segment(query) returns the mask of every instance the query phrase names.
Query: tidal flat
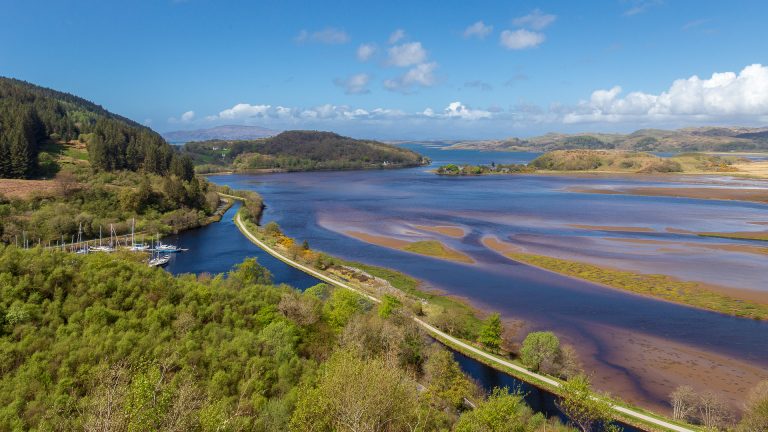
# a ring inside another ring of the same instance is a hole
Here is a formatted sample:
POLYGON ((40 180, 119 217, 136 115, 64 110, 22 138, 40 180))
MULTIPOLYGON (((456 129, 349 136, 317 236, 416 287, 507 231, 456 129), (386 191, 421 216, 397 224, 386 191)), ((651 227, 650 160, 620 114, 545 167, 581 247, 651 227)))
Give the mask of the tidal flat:
MULTIPOLYGON (((259 192, 267 204, 263 222, 276 221, 289 236, 308 241, 311 247, 342 258, 395 269, 421 280, 425 289, 433 288, 463 298, 479 309, 500 312, 504 318, 525 321, 521 334, 533 330, 553 330, 577 348, 587 370, 594 373, 599 389, 619 395, 648 408, 663 408, 676 383, 695 381, 684 369, 669 367, 662 378, 655 365, 675 363, 682 355, 711 360, 690 360, 700 366, 690 366, 712 380, 731 381, 739 379, 745 388, 755 384, 761 371, 768 370, 768 323, 694 308, 631 293, 536 268, 506 258, 482 244, 483 237, 494 236, 533 253, 595 263, 632 272, 659 274, 694 282, 706 282, 733 291, 767 292, 763 277, 768 269, 764 255, 743 247, 761 247, 756 241, 695 236, 689 232, 762 232, 768 206, 764 203, 651 196, 574 193, 569 188, 613 189, 639 187, 725 187, 733 189, 766 188, 766 182, 751 179, 690 177, 612 177, 523 175, 452 178, 433 176, 427 167, 392 171, 297 173, 261 175, 210 176, 210 181, 259 192), (347 233, 353 231, 412 242, 434 240, 473 259, 474 265, 433 258, 355 238, 347 233), (640 338, 655 347, 669 347, 654 353, 656 361, 632 355, 640 338), (419 227, 460 227, 465 233, 460 237, 419 227), (683 244, 658 244, 620 241, 616 238, 675 242, 683 244), (644 230, 609 230, 605 227, 640 227, 644 230)), ((454 157, 473 157, 472 163, 522 163, 536 155, 467 153, 433 150, 435 165, 452 162, 454 157)), ((720 389, 734 404, 740 403, 738 389, 720 389)))

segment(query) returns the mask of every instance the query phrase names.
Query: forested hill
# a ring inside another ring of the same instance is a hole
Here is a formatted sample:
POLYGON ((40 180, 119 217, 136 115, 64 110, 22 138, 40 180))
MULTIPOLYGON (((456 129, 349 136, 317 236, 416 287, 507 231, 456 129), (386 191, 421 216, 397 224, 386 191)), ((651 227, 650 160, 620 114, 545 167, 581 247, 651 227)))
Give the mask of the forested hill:
POLYGON ((156 132, 129 119, 112 113, 94 103, 74 95, 38 86, 16 79, 0 77, 0 178, 31 178, 41 174, 38 155, 43 147, 50 144, 78 141, 86 143, 91 166, 97 170, 110 171, 124 169, 134 171, 142 169, 150 173, 165 174, 175 164, 180 173, 186 163, 174 153, 173 148, 156 132))
POLYGON ((229 141, 217 140, 187 143, 183 148, 183 154, 190 156, 201 172, 227 170, 242 171, 264 169, 275 169, 291 171, 346 169, 387 168, 418 166, 428 161, 420 155, 412 151, 376 141, 354 139, 329 132, 313 131, 287 131, 270 138, 246 141, 229 141))

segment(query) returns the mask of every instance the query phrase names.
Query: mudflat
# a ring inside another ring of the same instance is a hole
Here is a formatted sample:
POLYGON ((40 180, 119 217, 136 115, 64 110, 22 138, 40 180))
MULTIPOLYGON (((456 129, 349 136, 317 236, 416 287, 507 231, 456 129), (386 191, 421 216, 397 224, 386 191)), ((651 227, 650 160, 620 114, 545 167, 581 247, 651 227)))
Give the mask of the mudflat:
POLYGON ((467 255, 448 247, 441 242, 436 240, 408 241, 387 236, 376 235, 368 233, 356 231, 345 231, 344 233, 350 236, 369 243, 381 246, 427 256, 440 259, 464 263, 474 263, 475 261, 467 255))
MULTIPOLYGON (((617 327, 595 324, 589 324, 592 329, 600 332, 600 351, 610 362, 621 365, 637 379, 629 379, 623 369, 609 370, 601 369, 600 374, 593 374, 594 384, 597 388, 618 395, 630 402, 647 406, 647 394, 652 394, 662 399, 667 399, 669 394, 680 385, 691 385, 699 392, 713 391, 724 398, 733 409, 740 409, 744 396, 755 384, 768 377, 768 370, 755 364, 716 353, 700 350, 695 347, 635 331, 631 332, 617 327)), ((593 370, 592 360, 594 347, 584 346, 577 348, 587 371, 593 370)), ((668 412, 670 407, 663 405, 652 407, 662 412, 668 412)))
POLYGON ((587 187, 573 187, 566 190, 579 193, 612 194, 617 194, 647 196, 659 196, 700 199, 748 201, 751 202, 768 203, 768 188, 764 189, 717 188, 703 187, 687 187, 683 188, 673 187, 635 187, 615 189, 610 189, 587 187))
POLYGON ((455 238, 463 238, 466 234, 465 230, 460 227, 444 225, 433 226, 419 225, 414 225, 414 227, 420 230, 431 232, 455 238))
POLYGON ((636 232, 640 233, 651 232, 655 232, 655 230, 647 227, 625 226, 612 226, 594 225, 572 224, 568 224, 569 228, 570 227, 587 230, 605 231, 618 232, 636 232))

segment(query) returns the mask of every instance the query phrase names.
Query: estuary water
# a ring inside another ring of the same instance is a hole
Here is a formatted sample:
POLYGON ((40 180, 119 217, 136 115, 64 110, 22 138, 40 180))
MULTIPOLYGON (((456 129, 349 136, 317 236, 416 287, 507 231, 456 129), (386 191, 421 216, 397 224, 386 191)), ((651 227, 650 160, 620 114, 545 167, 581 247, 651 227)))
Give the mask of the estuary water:
MULTIPOLYGON (((531 330, 552 330, 577 349, 588 372, 593 373, 596 387, 653 409, 666 409, 667 396, 677 385, 689 383, 701 390, 713 390, 736 406, 750 387, 768 376, 768 323, 736 318, 648 298, 551 273, 510 260, 485 247, 480 240, 489 235, 532 251, 650 273, 660 273, 756 293, 766 289, 767 256, 719 245, 755 245, 751 242, 705 238, 673 231, 756 231, 768 218, 767 205, 742 202, 577 193, 568 191, 575 187, 673 186, 766 187, 762 182, 716 178, 624 178, 523 175, 475 177, 439 177, 422 168, 396 170, 211 176, 210 181, 261 193, 267 206, 263 221, 276 221, 289 236, 308 241, 311 247, 345 258, 400 270, 423 281, 426 287, 466 299, 481 310, 500 312, 506 320, 523 322, 520 336, 531 330), (366 243, 348 235, 349 230, 410 241, 434 239, 473 258, 473 264, 444 261, 366 243), (418 228, 425 226, 454 226, 464 229, 466 236, 457 239, 418 228)), ((276 281, 304 287, 317 282, 283 267, 240 236, 227 214, 214 238, 199 239, 193 248, 195 230, 182 236, 183 246, 192 249, 189 255, 181 254, 168 269, 174 272, 199 271, 200 261, 208 272, 223 271, 244 256, 255 256, 276 274, 276 281), (221 263, 217 268, 210 267, 210 260, 221 263), (203 251, 199 257, 192 257, 197 248, 203 251)), ((525 163, 537 154, 440 150, 437 146, 410 145, 433 159, 435 166, 446 163, 525 163)))

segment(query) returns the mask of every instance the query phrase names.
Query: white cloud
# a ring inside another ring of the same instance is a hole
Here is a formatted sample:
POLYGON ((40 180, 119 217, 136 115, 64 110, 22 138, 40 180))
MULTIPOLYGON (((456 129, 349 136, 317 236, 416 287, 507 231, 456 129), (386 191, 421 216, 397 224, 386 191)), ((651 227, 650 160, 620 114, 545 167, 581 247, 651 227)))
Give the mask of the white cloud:
POLYGON ((331 27, 326 28, 318 31, 312 32, 305 30, 301 30, 297 36, 293 39, 298 43, 303 43, 312 42, 326 44, 343 44, 348 42, 350 38, 347 33, 343 30, 331 27))
POLYGON ((232 107, 232 108, 221 111, 218 115, 205 117, 208 120, 215 120, 219 119, 230 120, 235 120, 256 117, 264 117, 269 113, 271 106, 269 105, 253 105, 245 103, 239 103, 232 107))
POLYGON ((369 93, 368 85, 370 81, 370 76, 365 73, 359 73, 343 79, 338 78, 333 81, 338 86, 344 88, 346 94, 362 94, 369 93))
POLYGON ((537 30, 541 30, 547 27, 555 21, 557 17, 555 15, 543 13, 540 9, 535 9, 527 15, 515 18, 512 22, 514 26, 537 30))
POLYGON ((422 46, 420 42, 412 42, 391 47, 388 51, 389 55, 388 64, 400 67, 405 67, 424 62, 427 56, 427 52, 422 46))
POLYGON ((406 34, 404 30, 402 29, 397 29, 390 35, 388 39, 388 43, 391 45, 396 43, 405 38, 406 34))
POLYGON ((238 120, 242 123, 247 123, 255 119, 260 123, 277 123, 281 124, 301 122, 307 120, 338 120, 361 119, 379 119, 399 117, 406 115, 403 111, 385 108, 378 108, 371 110, 360 108, 354 108, 344 105, 324 104, 309 108, 262 105, 255 105, 240 103, 215 115, 204 117, 207 122, 218 122, 238 120))
POLYGON ((376 45, 371 43, 366 44, 361 44, 358 48, 356 52, 357 58, 360 61, 364 62, 370 59, 375 53, 377 49, 376 45))
POLYGON ((180 118, 182 122, 191 122, 195 117, 195 112, 190 110, 191 111, 184 112, 181 116, 181 118, 180 118))
POLYGON ((463 35, 465 38, 476 37, 482 39, 484 38, 492 32, 494 26, 484 24, 483 21, 478 21, 473 24, 469 26, 464 30, 463 35))
POLYGON ((422 63, 412 68, 400 77, 384 81, 384 85, 386 89, 407 93, 411 91, 413 87, 430 87, 436 83, 436 79, 434 75, 434 72, 438 65, 435 61, 428 63, 422 63))
MULTIPOLYGON (((168 118, 168 122, 173 124, 178 123, 188 123, 192 122, 195 118, 195 112, 190 110, 183 113, 178 117, 180 118, 172 117, 168 118)), ((152 120, 146 119, 150 122, 152 120)), ((145 120, 145 124, 148 124, 145 120)))
POLYGON ((449 104, 444 110, 445 116, 449 118, 458 118, 466 120, 476 120, 485 118, 489 118, 493 115, 490 111, 471 109, 461 103, 461 102, 457 101, 449 104))
POLYGON ((280 106, 278 106, 274 109, 274 113, 275 117, 280 118, 289 118, 294 116, 294 111, 292 108, 280 106))
POLYGON ((519 50, 532 48, 536 47, 545 41, 546 38, 544 34, 523 29, 515 30, 514 31, 508 30, 503 31, 500 36, 500 41, 501 45, 510 50, 519 50))
POLYGON ((669 89, 657 95, 640 92, 632 92, 621 98, 622 88, 617 86, 607 90, 598 90, 592 93, 589 101, 583 101, 563 118, 564 123, 593 122, 615 122, 639 120, 695 120, 699 121, 731 119, 758 120, 768 115, 768 67, 758 64, 754 64, 746 67, 739 73, 731 72, 715 73, 708 79, 702 79, 697 76, 674 81, 669 89))

